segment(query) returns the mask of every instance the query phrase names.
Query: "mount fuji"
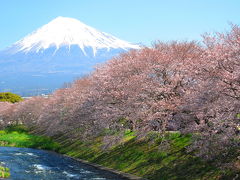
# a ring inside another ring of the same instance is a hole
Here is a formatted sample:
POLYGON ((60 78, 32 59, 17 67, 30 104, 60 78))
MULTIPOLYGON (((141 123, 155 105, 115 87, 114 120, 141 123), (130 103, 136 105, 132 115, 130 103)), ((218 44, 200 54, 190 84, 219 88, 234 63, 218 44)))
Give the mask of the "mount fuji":
POLYGON ((47 94, 60 87, 66 82, 70 82, 75 79, 84 75, 92 71, 94 66, 99 63, 102 63, 123 52, 125 52, 131 49, 139 49, 140 46, 126 42, 106 33, 97 30, 89 26, 88 26, 76 19, 63 17, 57 17, 57 18, 33 32, 4 50, 0 51, 0 91, 10 91, 25 96, 29 96, 43 94, 47 94))

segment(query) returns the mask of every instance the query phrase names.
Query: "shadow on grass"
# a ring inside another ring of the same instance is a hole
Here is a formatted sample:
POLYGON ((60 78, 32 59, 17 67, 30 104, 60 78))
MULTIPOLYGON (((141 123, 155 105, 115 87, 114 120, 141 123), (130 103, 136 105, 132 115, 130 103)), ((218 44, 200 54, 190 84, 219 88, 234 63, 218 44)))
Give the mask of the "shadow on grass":
MULTIPOLYGON (((164 151, 159 149, 159 140, 154 142, 144 139, 132 139, 107 151, 103 151, 101 148, 101 140, 94 141, 86 143, 79 142, 71 145, 67 148, 67 152, 78 158, 83 159, 108 167, 154 180, 171 180, 175 179, 179 180, 194 179, 232 179, 234 177, 234 173, 226 169, 224 170, 217 167, 216 164, 221 163, 216 161, 206 161, 201 159, 186 151, 186 147, 188 146, 192 136, 183 136, 179 135, 174 138, 169 138, 169 148, 164 151)), ((232 162, 236 155, 234 155, 227 161, 232 162)), ((227 160, 220 157, 216 157, 216 159, 225 161, 227 160)))

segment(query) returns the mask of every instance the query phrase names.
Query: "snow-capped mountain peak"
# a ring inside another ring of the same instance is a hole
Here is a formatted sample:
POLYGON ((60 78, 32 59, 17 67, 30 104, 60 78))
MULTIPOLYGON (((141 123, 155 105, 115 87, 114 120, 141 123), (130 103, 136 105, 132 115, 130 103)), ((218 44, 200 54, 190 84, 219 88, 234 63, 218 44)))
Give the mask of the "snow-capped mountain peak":
POLYGON ((56 47, 56 50, 62 46, 68 46, 70 50, 71 45, 78 45, 85 55, 86 54, 84 49, 90 47, 93 49, 94 57, 98 49, 106 48, 109 49, 113 48, 114 49, 125 49, 123 50, 132 49, 139 49, 140 47, 138 46, 119 39, 111 35, 97 30, 89 26, 88 26, 76 19, 64 17, 58 17, 53 20, 14 44, 15 47, 18 47, 14 50, 27 53, 30 51, 37 52, 44 50, 50 47, 56 47))
POLYGON ((73 81, 75 79, 91 73, 96 65, 103 63, 112 58, 131 49, 137 49, 141 48, 138 46, 119 39, 109 34, 97 30, 84 24, 76 19, 63 17, 58 17, 15 43, 9 47, 1 51, 0 52, 0 79, 4 79, 4 83, 0 84, 0 92, 9 91, 25 96, 29 96, 50 93, 57 88, 61 88, 64 83, 73 81))

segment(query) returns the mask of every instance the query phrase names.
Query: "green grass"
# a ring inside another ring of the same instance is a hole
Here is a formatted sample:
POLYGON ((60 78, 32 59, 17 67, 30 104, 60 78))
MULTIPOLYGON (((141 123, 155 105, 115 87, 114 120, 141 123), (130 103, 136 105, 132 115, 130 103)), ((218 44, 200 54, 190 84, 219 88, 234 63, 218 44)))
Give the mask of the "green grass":
POLYGON ((60 147, 60 145, 52 140, 51 138, 45 136, 41 136, 33 135, 29 134, 27 129, 23 126, 19 125, 17 126, 13 126, 9 127, 4 130, 0 131, 0 146, 18 147, 29 148, 34 148, 41 149, 52 150, 57 151, 60 147))
MULTIPOLYGON (((103 145, 103 137, 99 137, 87 142, 76 141, 72 143, 65 139, 58 139, 62 145, 60 152, 76 158, 82 159, 108 167, 153 180, 183 180, 190 179, 188 180, 207 179, 207 180, 214 179, 230 179, 234 177, 234 172, 227 169, 221 169, 216 166, 217 162, 213 161, 205 161, 195 156, 191 153, 187 152, 186 148, 191 142, 191 135, 182 135, 178 132, 174 133, 168 133, 165 137, 161 137, 158 133, 153 132, 147 137, 140 139, 136 137, 134 132, 126 132, 120 143, 107 151, 102 149, 103 145), (159 148, 164 145, 165 148, 159 148)), ((230 161, 234 161, 233 157, 230 161)))
POLYGON ((6 178, 10 177, 10 173, 8 168, 0 166, 0 178, 6 178))

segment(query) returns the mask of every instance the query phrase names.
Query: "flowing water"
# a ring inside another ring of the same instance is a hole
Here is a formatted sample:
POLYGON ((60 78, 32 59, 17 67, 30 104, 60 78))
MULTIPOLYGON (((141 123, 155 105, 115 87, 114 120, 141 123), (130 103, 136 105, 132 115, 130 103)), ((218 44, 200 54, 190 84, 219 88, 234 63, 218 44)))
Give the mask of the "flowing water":
POLYGON ((79 162, 70 158, 60 155, 56 153, 47 151, 25 148, 4 147, 0 147, 0 165, 10 168, 10 172, 11 174, 10 179, 15 180, 81 180, 79 179, 86 180, 122 180, 124 179, 116 175, 109 172, 103 171, 79 162))

